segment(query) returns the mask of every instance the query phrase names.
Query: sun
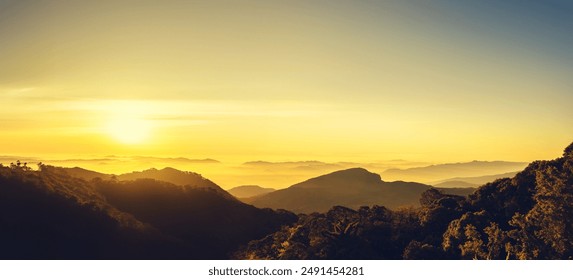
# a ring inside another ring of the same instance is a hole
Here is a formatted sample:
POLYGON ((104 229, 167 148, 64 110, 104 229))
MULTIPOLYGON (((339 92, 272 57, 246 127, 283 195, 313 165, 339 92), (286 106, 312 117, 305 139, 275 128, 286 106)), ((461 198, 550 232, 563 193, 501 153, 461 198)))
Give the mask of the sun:
POLYGON ((145 119, 127 116, 126 116, 109 121, 107 128, 107 133, 112 137, 118 141, 124 144, 140 144, 144 143, 149 138, 151 131, 151 126, 149 122, 145 119))

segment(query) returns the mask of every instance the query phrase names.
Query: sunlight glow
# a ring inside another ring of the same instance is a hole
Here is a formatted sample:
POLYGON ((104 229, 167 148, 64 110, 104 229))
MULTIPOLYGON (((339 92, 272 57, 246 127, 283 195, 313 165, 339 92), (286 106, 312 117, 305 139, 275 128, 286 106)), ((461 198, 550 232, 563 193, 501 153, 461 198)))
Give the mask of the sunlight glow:
POLYGON ((60 157, 77 157, 107 155, 208 158, 224 161, 285 161, 372 162, 397 159, 436 163, 490 160, 528 161, 552 158, 571 142, 573 122, 573 81, 569 74, 573 72, 571 29, 573 19, 557 5, 533 3, 516 5, 510 0, 491 6, 488 0, 466 5, 464 1, 440 1, 443 5, 420 5, 403 1, 336 1, 256 1, 249 1, 249 5, 211 1, 163 1, 159 4, 135 4, 130 1, 47 1, 43 4, 28 5, 28 1, 0 1, 0 110, 0 155, 54 155, 60 157))
POLYGON ((128 117, 112 120, 107 127, 107 132, 115 139, 122 143, 127 144, 139 144, 145 142, 149 137, 151 129, 151 126, 149 122, 143 119, 128 117))

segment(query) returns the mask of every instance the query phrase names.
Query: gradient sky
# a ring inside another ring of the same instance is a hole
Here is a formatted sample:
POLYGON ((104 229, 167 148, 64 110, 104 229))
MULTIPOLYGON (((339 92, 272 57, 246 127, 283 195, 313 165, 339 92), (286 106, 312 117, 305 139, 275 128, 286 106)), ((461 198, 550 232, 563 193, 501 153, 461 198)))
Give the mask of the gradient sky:
POLYGON ((0 1, 0 154, 37 156, 130 155, 208 157, 224 161, 269 160, 292 160, 369 161, 399 159, 435 162, 500 159, 522 161, 556 158, 573 137, 573 1, 558 1, 190 1, 0 1))

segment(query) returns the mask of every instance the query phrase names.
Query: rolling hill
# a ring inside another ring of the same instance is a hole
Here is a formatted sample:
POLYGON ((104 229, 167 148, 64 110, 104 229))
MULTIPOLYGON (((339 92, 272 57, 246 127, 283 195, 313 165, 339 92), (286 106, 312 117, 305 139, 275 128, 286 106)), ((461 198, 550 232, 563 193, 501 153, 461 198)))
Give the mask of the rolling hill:
POLYGON ((61 167, 53 167, 53 168, 59 169, 71 176, 73 177, 82 179, 88 181, 98 178, 107 180, 111 179, 115 175, 102 173, 78 167, 69 168, 61 167))
POLYGON ((182 171, 169 167, 161 169, 157 169, 153 168, 141 171, 137 171, 118 175, 101 173, 77 167, 72 168, 54 167, 61 169, 73 177, 80 178, 89 181, 97 178, 105 180, 109 180, 112 179, 122 181, 127 181, 141 179, 152 179, 167 182, 181 186, 188 186, 196 188, 207 188, 212 189, 224 196, 230 199, 235 199, 235 197, 231 195, 213 182, 197 173, 185 171, 182 171))
POLYGON ((188 241, 195 245, 202 253, 202 258, 210 259, 224 258, 229 251, 250 240, 255 236, 262 237, 283 225, 296 221, 297 217, 293 214, 285 211, 278 212, 268 209, 258 209, 250 205, 244 204, 228 194, 224 195, 217 189, 188 186, 180 186, 165 182, 152 179, 138 179, 133 181, 104 181, 96 182, 95 187, 106 199, 110 203, 122 211, 129 213, 142 222, 151 224, 162 232, 179 239, 188 241))
POLYGON ((272 192, 277 190, 276 189, 270 188, 264 188, 259 186, 253 185, 243 185, 245 186, 240 186, 229 189, 227 192, 239 199, 243 198, 247 198, 265 194, 272 192))
POLYGON ((285 209, 298 213, 324 212, 335 206, 343 206, 356 209, 362 206, 381 205, 391 208, 397 208, 401 206, 419 206, 420 195, 432 186, 418 183, 398 181, 394 182, 384 182, 379 175, 370 172, 362 168, 353 168, 335 172, 310 179, 287 188, 248 199, 243 200, 257 207, 267 207, 275 209, 285 209))
POLYGON ((150 225, 138 220, 128 213, 119 210, 108 202, 102 194, 95 191, 92 185, 84 180, 72 177, 58 169, 46 166, 40 171, 33 171, 0 167, 0 248, 0 259, 136 259, 159 258, 184 258, 193 257, 196 248, 187 243, 165 235, 150 225))
MULTIPOLYGON (((252 239, 261 238, 285 225, 297 221, 296 215, 285 211, 275 211, 268 209, 258 209, 239 201, 218 187, 183 186, 153 179, 117 180, 96 179, 89 181, 69 175, 65 169, 48 166, 42 166, 39 172, 19 167, 0 167, 0 255, 0 259, 225 259, 231 251, 252 239)), ((75 170, 85 175, 95 175, 88 172, 75 170)), ((197 177, 192 174, 186 174, 191 177, 197 177)))
POLYGON ((235 199, 235 197, 231 195, 213 182, 197 173, 186 171, 181 171, 167 166, 166 168, 160 169, 151 168, 146 170, 122 174, 117 176, 117 180, 124 181, 142 179, 152 179, 162 181, 181 186, 189 186, 195 188, 204 188, 211 189, 223 196, 229 199, 235 199))

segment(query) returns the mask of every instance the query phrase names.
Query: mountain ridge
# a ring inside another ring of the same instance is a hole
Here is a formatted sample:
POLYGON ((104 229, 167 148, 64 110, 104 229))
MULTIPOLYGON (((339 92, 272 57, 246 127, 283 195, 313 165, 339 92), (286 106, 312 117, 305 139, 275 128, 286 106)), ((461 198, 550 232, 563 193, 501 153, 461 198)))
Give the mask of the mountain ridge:
POLYGON ((433 182, 444 181, 454 177, 476 177, 485 176, 493 174, 500 174, 519 171, 527 166, 527 162, 493 161, 479 161, 475 160, 470 162, 451 163, 439 164, 421 167, 417 167, 402 169, 394 168, 385 170, 381 175, 392 180, 412 180, 431 184, 433 182))
MULTIPOLYGON (((289 212, 261 209, 242 203, 227 193, 211 187, 183 186, 148 178, 138 178, 131 180, 106 179, 98 177, 87 180, 69 175, 70 169, 42 165, 37 172, 25 166, 0 167, 0 247, 0 259, 209 259, 225 259, 238 246, 251 240, 263 237, 285 225, 296 221, 297 216, 289 212)), ((71 169, 78 174, 94 176, 99 174, 81 169, 71 169)))
POLYGON ((337 171, 309 179, 277 191, 243 200, 244 201, 258 207, 266 207, 274 209, 285 209, 298 213, 324 212, 336 205, 357 209, 362 206, 383 205, 390 208, 397 208, 403 206, 414 206, 419 205, 418 199, 421 193, 433 187, 429 185, 413 182, 406 182, 402 181, 388 182, 383 181, 380 175, 369 171, 363 168, 351 168, 337 171))
POLYGON ((238 186, 227 190, 227 192, 239 199, 252 197, 276 191, 276 189, 272 188, 266 188, 256 185, 241 185, 243 186, 238 186))

